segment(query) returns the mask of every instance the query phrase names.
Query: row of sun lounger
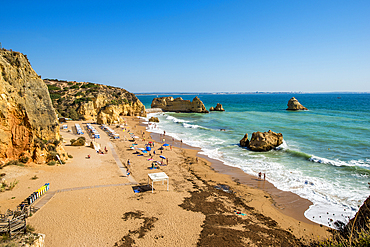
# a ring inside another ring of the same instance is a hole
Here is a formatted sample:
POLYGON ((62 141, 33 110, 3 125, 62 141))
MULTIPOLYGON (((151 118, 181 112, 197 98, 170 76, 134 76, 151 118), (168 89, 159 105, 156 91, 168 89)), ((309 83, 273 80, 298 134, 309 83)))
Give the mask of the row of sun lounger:
POLYGON ((76 123, 75 126, 76 130, 78 135, 80 135, 84 134, 82 130, 82 129, 79 124, 76 123))
POLYGON ((86 126, 87 124, 87 128, 91 134, 93 138, 98 139, 100 138, 100 134, 99 133, 91 124, 87 123, 86 126))
POLYGON ((107 126, 103 124, 102 126, 101 124, 101 128, 105 131, 109 133, 107 134, 114 139, 118 139, 120 138, 119 134, 114 131, 114 130, 107 126))

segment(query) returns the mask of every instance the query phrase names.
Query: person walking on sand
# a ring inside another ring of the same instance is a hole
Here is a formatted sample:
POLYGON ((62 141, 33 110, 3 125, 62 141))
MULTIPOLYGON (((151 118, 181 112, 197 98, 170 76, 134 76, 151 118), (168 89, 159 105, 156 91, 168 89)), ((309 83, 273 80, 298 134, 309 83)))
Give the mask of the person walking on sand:
POLYGON ((130 164, 131 166, 130 161, 128 158, 127 165, 129 166, 130 164))
POLYGON ((265 172, 264 174, 263 172, 263 178, 265 181, 266 176, 265 172))
POLYGON ((167 167, 168 166, 169 160, 167 157, 166 162, 167 167))
POLYGON ((258 174, 258 178, 261 179, 261 177, 262 173, 260 171, 258 174))
POLYGON ((128 168, 126 173, 128 178, 130 175, 131 174, 129 169, 128 168))

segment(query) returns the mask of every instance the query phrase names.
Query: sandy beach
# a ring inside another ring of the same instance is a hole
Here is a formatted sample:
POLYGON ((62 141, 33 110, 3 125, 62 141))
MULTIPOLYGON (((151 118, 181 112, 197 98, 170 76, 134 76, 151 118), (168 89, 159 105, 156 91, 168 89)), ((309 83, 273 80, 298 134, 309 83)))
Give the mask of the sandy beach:
MULTIPOLYGON (((109 126, 122 136, 117 140, 110 139, 108 135, 96 125, 101 137, 97 141, 103 149, 107 147, 108 153, 100 154, 88 146, 78 147, 69 145, 70 140, 78 137, 75 133, 61 130, 66 152, 74 157, 64 165, 52 166, 34 164, 26 167, 8 166, 1 170, 8 182, 16 179, 20 182, 13 190, 0 193, 0 210, 3 214, 8 208, 13 209, 32 192, 46 183, 50 183, 50 189, 47 194, 55 194, 27 221, 40 233, 46 234, 45 242, 46 246, 224 246, 299 246, 312 239, 324 238, 328 236, 327 228, 308 221, 302 214, 311 203, 295 195, 279 191, 266 181, 244 175, 239 171, 198 155, 198 150, 182 145, 179 141, 163 136, 170 145, 160 151, 162 137, 150 135, 137 117, 125 117, 127 124, 125 132, 118 126, 109 126), (150 190, 135 194, 133 187, 138 186, 145 188, 148 182, 148 173, 165 172, 169 178, 169 191, 166 183, 154 182, 154 193, 150 190), (136 147, 143 148, 150 141, 154 142, 155 155, 151 161, 149 153, 139 156, 130 147, 133 143, 128 132, 133 133, 140 138, 135 139, 136 147), (149 169, 154 161, 164 161, 159 155, 166 156, 169 165, 158 166, 158 169, 149 169), (228 192, 215 188, 219 184, 230 186, 228 192), (127 178, 126 169, 128 158, 130 162, 129 168, 131 175, 127 178)), ((89 145, 91 140, 85 128, 84 122, 79 122, 85 131, 84 135, 89 145)), ((70 131, 76 122, 68 122, 68 128, 70 131)))

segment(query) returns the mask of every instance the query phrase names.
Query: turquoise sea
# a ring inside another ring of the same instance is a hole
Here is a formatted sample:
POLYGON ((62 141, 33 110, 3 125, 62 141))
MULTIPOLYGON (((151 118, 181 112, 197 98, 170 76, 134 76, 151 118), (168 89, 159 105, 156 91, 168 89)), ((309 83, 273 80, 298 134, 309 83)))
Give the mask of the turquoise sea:
MULTIPOLYGON (((333 222, 328 221, 328 217, 346 222, 355 214, 359 207, 370 194, 369 184, 370 178, 370 94, 216 94, 202 94, 200 95, 162 95, 167 96, 180 97, 191 100, 196 96, 200 98, 208 109, 218 103, 223 105, 225 112, 212 112, 208 114, 186 113, 175 113, 153 114, 159 117, 160 121, 158 128, 150 131, 161 133, 165 130, 166 134, 178 139, 189 145, 201 148, 203 154, 222 161, 228 165, 241 168, 246 173, 257 176, 258 172, 266 173, 267 180, 272 183, 279 189, 293 192, 313 202, 312 206, 304 213, 307 218, 318 223, 333 227, 333 222), (258 131, 264 132, 270 130, 283 134, 284 142, 279 149, 261 153, 253 152, 239 146, 239 141, 247 132, 250 138, 252 133, 258 131), (296 112, 286 111, 287 103, 291 97, 296 97, 300 103, 310 110, 296 112)), ((157 95, 137 96, 148 109, 152 101, 157 95)))

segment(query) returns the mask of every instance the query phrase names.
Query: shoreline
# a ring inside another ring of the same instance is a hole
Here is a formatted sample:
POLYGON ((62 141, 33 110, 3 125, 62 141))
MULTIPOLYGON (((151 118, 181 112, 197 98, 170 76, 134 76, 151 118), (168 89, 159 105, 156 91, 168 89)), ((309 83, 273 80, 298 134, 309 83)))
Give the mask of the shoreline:
MULTIPOLYGON (((152 132, 146 132, 146 126, 136 117, 124 117, 128 124, 125 131, 115 125, 110 126, 120 133, 121 139, 113 140, 103 131, 99 129, 101 138, 96 140, 104 150, 105 146, 109 150, 103 154, 99 154, 89 146, 74 147, 68 144, 71 139, 75 139, 78 135, 72 132, 62 130, 65 150, 74 157, 64 165, 52 166, 37 165, 26 167, 6 167, 4 171, 8 176, 15 175, 19 183, 13 190, 0 193, 0 209, 3 213, 7 208, 12 209, 25 197, 45 182, 50 182, 50 193, 56 192, 53 197, 28 219, 29 224, 38 232, 46 235, 45 242, 46 246, 181 246, 246 246, 250 245, 265 246, 298 246, 309 243, 313 240, 324 239, 330 235, 327 227, 298 220, 285 214, 274 205, 274 200, 266 191, 236 182, 234 178, 217 171, 214 164, 202 157, 197 160, 198 149, 192 148, 165 147, 162 155, 158 149, 161 145, 156 142, 155 147, 157 154, 150 161, 150 154, 138 151, 150 141, 152 132), (155 182, 153 194, 148 184, 148 173, 165 172, 170 179, 168 191, 165 183, 155 182), (158 155, 166 156, 170 164, 158 166, 159 171, 150 169, 153 161, 162 161, 158 155), (135 150, 131 149, 133 141, 124 138, 129 136, 128 131, 147 139, 138 138, 135 150), (219 184, 229 186, 231 191, 226 192, 215 187, 219 184), (137 186, 148 189, 138 193, 134 192, 137 186), (129 177, 124 172, 124 167, 128 167, 131 173, 129 177), (133 186, 130 179, 139 183, 133 186), (131 164, 127 165, 128 158, 131 164), (32 179, 37 174, 37 179, 32 179)), ((75 122, 68 122, 69 128, 73 128, 75 122)), ((85 132, 86 141, 91 141, 90 136, 85 132)), ((83 126, 87 121, 78 121, 83 126)))
MULTIPOLYGON (((191 146, 180 142, 180 141, 175 139, 175 141, 169 141, 168 143, 173 146, 179 148, 183 148, 197 151, 196 157, 197 156, 206 160, 211 164, 210 166, 216 171, 229 176, 237 183, 241 183, 254 188, 262 190, 270 194, 274 202, 273 205, 280 211, 284 214, 288 216, 292 217, 297 220, 310 224, 319 225, 305 217, 304 213, 313 203, 307 199, 305 199, 294 193, 289 191, 283 191, 278 189, 271 183, 266 180, 260 179, 244 172, 239 168, 226 165, 225 163, 219 160, 213 159, 205 155, 198 153, 202 150, 200 148, 191 146)), ((157 133, 147 131, 151 136, 153 140, 162 144, 161 135, 157 133)), ((144 127, 146 126, 141 118, 140 124, 144 127)), ((172 137, 169 138, 173 139, 172 137)))

